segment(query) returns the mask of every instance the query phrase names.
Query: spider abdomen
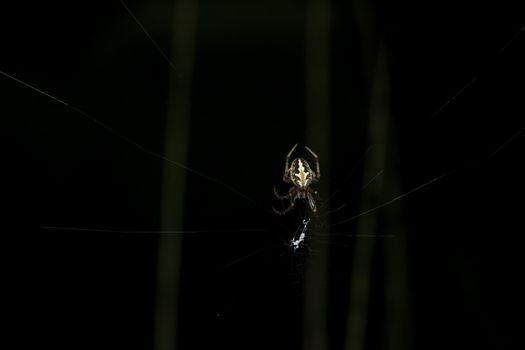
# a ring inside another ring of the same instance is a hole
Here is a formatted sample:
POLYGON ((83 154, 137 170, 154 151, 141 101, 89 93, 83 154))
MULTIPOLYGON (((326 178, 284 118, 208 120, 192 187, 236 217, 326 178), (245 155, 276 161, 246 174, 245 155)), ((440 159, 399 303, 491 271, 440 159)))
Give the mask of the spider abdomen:
POLYGON ((313 181, 311 180, 315 177, 315 173, 311 169, 307 161, 301 158, 297 158, 293 160, 290 169, 290 178, 294 185, 300 188, 304 188, 309 186, 308 185, 313 181))

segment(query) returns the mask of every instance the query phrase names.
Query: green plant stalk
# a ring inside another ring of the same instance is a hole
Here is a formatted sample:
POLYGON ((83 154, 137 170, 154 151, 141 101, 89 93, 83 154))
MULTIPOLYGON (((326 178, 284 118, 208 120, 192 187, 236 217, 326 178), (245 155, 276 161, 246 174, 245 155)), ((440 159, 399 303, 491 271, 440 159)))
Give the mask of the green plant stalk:
MULTIPOLYGON (((307 5, 305 43, 306 47, 305 58, 306 129, 305 134, 306 144, 316 152, 320 159, 322 176, 320 181, 316 186, 316 190, 323 196, 328 196, 329 190, 329 183, 331 123, 330 95, 331 7, 330 0, 309 0, 307 5)), ((311 248, 316 251, 315 260, 309 259, 306 266, 304 289, 304 330, 303 349, 308 350, 320 350, 328 348, 327 335, 327 298, 329 249, 326 244, 316 244, 312 241, 311 248)), ((318 213, 319 220, 327 220, 326 210, 328 206, 320 206, 318 213)), ((318 227, 328 227, 328 222, 321 222, 318 227)), ((328 232, 316 232, 316 234, 325 234, 328 232)))
MULTIPOLYGON (((171 74, 165 133, 165 156, 182 164, 187 164, 189 129, 189 121, 191 113, 191 88, 194 59, 197 21, 198 15, 198 0, 182 0, 175 3, 173 24, 174 28, 171 57, 176 66, 177 71, 171 74)), ((154 350, 173 350, 177 348, 177 319, 181 263, 182 237, 169 235, 161 235, 159 239, 156 308, 154 338, 154 350)), ((165 162, 163 175, 161 217, 161 230, 181 231, 183 227, 185 196, 186 170, 165 162)))

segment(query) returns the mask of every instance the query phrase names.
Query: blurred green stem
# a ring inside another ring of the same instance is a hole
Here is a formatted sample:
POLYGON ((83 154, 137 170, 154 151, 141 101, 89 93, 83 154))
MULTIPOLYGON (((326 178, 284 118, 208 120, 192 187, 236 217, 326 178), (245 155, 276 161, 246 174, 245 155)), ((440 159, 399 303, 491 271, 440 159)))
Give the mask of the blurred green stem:
MULTIPOLYGON (((346 342, 345 349, 350 350, 359 350, 365 348, 366 329, 368 314, 373 257, 376 241, 369 236, 378 235, 377 228, 378 219, 382 211, 374 211, 360 218, 357 229, 357 234, 361 236, 356 239, 355 252, 351 275, 349 313, 347 321, 346 342)), ((369 143, 374 146, 365 163, 364 179, 369 179, 385 167, 386 159, 389 113, 389 86, 387 76, 387 64, 384 46, 380 46, 377 56, 370 95, 368 134, 369 143)), ((382 200, 384 177, 380 177, 369 186, 361 204, 361 211, 365 211, 382 200)))
MULTIPOLYGON (((329 0, 309 0, 307 5, 306 22, 305 82, 306 88, 306 144, 316 152, 320 160, 322 171, 322 178, 316 188, 321 195, 321 199, 328 196, 329 191, 330 145, 331 126, 330 93, 331 11, 331 5, 329 0)), ((316 251, 316 260, 308 259, 305 279, 304 318, 304 350, 321 350, 327 348, 327 278, 329 250, 326 245, 312 243, 312 249, 316 251)), ((326 218, 327 206, 321 206, 318 213, 319 218, 326 218)), ((328 227, 327 223, 320 223, 319 227, 328 227)), ((327 232, 315 232, 321 234, 327 232)))
MULTIPOLYGON (((165 133, 165 157, 187 165, 189 125, 191 102, 191 86, 193 69, 198 9, 198 0, 182 0, 175 2, 174 10, 174 28, 171 57, 177 68, 177 72, 171 72, 170 87, 165 133)), ((161 235, 159 239, 156 310, 154 341, 154 350, 172 350, 177 348, 177 320, 182 240, 181 236, 161 235)), ((166 162, 163 174, 161 217, 161 230, 182 230, 183 226, 185 190, 185 170, 166 162)))

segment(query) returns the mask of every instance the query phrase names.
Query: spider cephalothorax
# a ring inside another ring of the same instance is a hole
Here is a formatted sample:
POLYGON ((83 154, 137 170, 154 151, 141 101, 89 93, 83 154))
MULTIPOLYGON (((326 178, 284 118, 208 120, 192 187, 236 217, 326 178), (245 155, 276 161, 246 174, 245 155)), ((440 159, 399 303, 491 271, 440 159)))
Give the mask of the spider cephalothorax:
POLYGON ((294 208, 296 199, 307 199, 310 209, 315 213, 317 209, 313 195, 317 194, 317 192, 309 187, 319 181, 320 175, 320 169, 318 157, 309 147, 305 146, 305 147, 315 159, 316 163, 316 172, 313 171, 307 161, 302 158, 295 158, 290 165, 290 159, 291 155, 297 146, 297 143, 290 151, 286 157, 285 168, 283 178, 283 182, 293 184, 287 195, 280 195, 274 186, 274 193, 277 198, 283 200, 288 199, 290 203, 288 207, 281 211, 274 209, 272 210, 279 215, 283 215, 294 208))

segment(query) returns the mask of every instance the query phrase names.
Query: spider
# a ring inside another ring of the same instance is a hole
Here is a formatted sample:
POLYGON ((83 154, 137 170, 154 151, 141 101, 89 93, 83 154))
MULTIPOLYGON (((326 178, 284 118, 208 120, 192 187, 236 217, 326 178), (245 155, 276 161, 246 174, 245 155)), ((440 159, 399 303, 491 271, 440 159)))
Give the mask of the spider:
POLYGON ((314 214, 317 210, 313 194, 314 196, 318 192, 310 188, 310 185, 317 183, 320 178, 320 168, 318 156, 308 147, 306 145, 305 147, 315 159, 316 163, 316 172, 313 171, 306 160, 302 158, 295 158, 292 162, 290 167, 289 162, 290 158, 297 145, 297 143, 289 152, 286 158, 283 180, 286 183, 293 184, 287 195, 280 195, 274 185, 274 195, 280 200, 288 199, 290 203, 288 207, 281 211, 272 208, 275 213, 279 215, 283 215, 287 213, 295 207, 295 201, 298 199, 307 199, 310 208, 314 214))

